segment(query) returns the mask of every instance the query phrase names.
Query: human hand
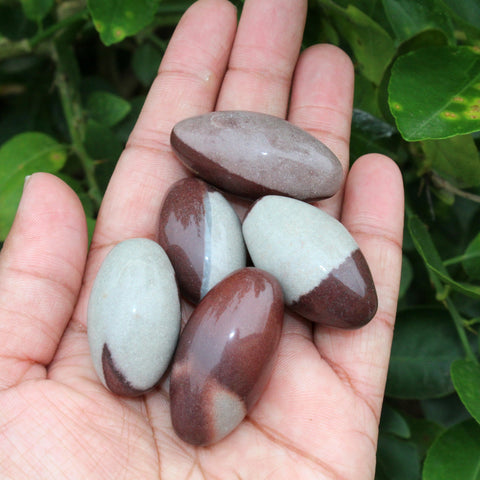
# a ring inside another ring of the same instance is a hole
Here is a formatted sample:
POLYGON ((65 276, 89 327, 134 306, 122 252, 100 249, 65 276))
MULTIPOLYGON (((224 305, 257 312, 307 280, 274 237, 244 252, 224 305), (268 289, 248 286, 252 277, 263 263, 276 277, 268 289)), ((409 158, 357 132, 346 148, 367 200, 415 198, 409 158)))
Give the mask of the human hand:
POLYGON ((88 259, 86 226, 81 204, 73 192, 56 177, 37 173, 27 182, 14 224, 0 256, 0 473, 1 479, 130 479, 260 478, 373 479, 377 436, 400 279, 403 203, 402 178, 394 162, 377 154, 360 158, 347 176, 344 191, 318 205, 342 220, 359 244, 371 268, 379 299, 378 315, 365 327, 352 331, 324 328, 287 313, 277 361, 269 386, 254 409, 232 434, 214 446, 195 448, 176 438, 170 423, 167 385, 137 399, 120 398, 107 391, 99 382, 92 367, 86 333, 86 308, 92 283, 101 263, 114 244, 131 237, 156 238, 161 202, 170 184, 188 174, 173 155, 168 141, 171 128, 178 120, 216 109, 256 110, 284 117, 321 139, 337 154, 347 172, 354 71, 348 57, 335 47, 324 45, 309 48, 298 57, 306 12, 307 0, 247 0, 237 31, 235 9, 225 0, 200 0, 185 14, 172 39, 138 122, 120 159, 102 203, 88 259))

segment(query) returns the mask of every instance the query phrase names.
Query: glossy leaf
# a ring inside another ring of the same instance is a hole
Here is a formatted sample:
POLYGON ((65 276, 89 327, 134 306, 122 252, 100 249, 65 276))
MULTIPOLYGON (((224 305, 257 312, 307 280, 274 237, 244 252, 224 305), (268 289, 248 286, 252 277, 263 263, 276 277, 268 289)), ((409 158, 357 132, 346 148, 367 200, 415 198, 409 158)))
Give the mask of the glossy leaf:
POLYGON ((480 29, 480 3, 476 0, 464 0, 460 1, 456 0, 442 0, 442 3, 450 7, 453 12, 460 18, 465 22, 480 29))
POLYGON ((426 30, 437 29, 443 31, 453 42, 453 26, 450 17, 446 14, 445 9, 439 0, 423 0, 420 2, 417 0, 382 0, 386 15, 395 34, 397 39, 402 42, 426 30))
POLYGON ((405 294, 410 286, 412 282, 414 277, 413 273, 413 269, 410 261, 406 255, 402 255, 402 262, 401 279, 399 293, 399 298, 402 298, 405 294))
POLYGON ((0 147, 0 240, 4 240, 13 221, 23 188, 25 177, 33 173, 40 171, 54 173, 60 170, 66 161, 66 151, 65 147, 49 136, 42 133, 32 132, 18 134, 0 147))
POLYGON ((157 75, 158 70, 163 54, 159 49, 149 43, 142 45, 135 50, 132 61, 132 67, 137 77, 144 86, 149 86, 157 75))
POLYGON ((408 226, 411 237, 416 248, 428 267, 431 267, 445 275, 448 275, 448 273, 426 226, 417 216, 413 215, 408 218, 408 226))
POLYGON ((420 458, 423 459, 431 445, 445 429, 437 423, 423 418, 418 418, 410 416, 407 416, 407 420, 410 432, 411 433, 410 440, 416 447, 420 458))
POLYGON ((398 398, 408 398, 417 399, 443 396, 454 391, 450 376, 450 366, 453 361, 463 356, 463 350, 454 326, 447 312, 442 309, 410 309, 399 312, 397 319, 393 341, 386 390, 387 395, 398 398))
POLYGON ((396 129, 389 124, 374 116, 367 112, 356 109, 353 112, 350 148, 350 155, 353 161, 362 155, 373 152, 384 154, 391 157, 395 156, 394 148, 395 143, 394 140, 395 134, 399 138, 396 129))
POLYGON ((416 446, 411 442, 389 434, 380 434, 378 439, 377 456, 377 462, 375 480, 420 480, 420 460, 416 446))
POLYGON ((34 22, 27 19, 21 4, 16 2, 14 3, 2 4, 0 1, 0 37, 4 36, 12 40, 21 40, 27 37, 33 36, 37 30, 37 26, 34 22))
POLYGON ((466 250, 462 264, 465 271, 470 278, 476 280, 480 280, 480 233, 478 233, 475 238, 471 241, 466 250))
POLYGON ((439 140, 426 140, 422 143, 426 161, 434 171, 458 188, 469 188, 480 184, 480 157, 474 141, 472 135, 461 135, 453 137, 439 140))
POLYGON ((87 108, 92 118, 99 123, 108 126, 113 126, 122 120, 129 112, 131 108, 129 102, 111 93, 104 91, 97 91, 90 94, 87 103, 87 108))
POLYGON ((106 45, 110 45, 121 41, 128 36, 134 35, 147 25, 152 22, 158 7, 158 0, 88 0, 87 5, 92 16, 95 27, 99 33, 102 41, 106 45))
POLYGON ((474 420, 470 420, 463 423, 456 425, 443 433, 433 444, 428 453, 424 464, 423 473, 423 480, 480 480, 480 427, 474 420))
POLYGON ((35 21, 39 21, 45 17, 51 9, 54 3, 54 0, 21 0, 22 7, 26 17, 31 20, 35 21))
POLYGON ((382 409, 380 423, 379 427, 381 432, 385 434, 389 434, 394 435, 401 438, 408 439, 410 436, 410 430, 409 426, 407 422, 401 414, 387 403, 383 403, 382 409))
POLYGON ((347 8, 342 8, 337 5, 331 0, 318 0, 322 5, 330 11, 338 27, 342 32, 349 44, 355 57, 358 67, 365 77, 377 85, 379 85, 385 71, 395 53, 395 46, 393 40, 381 25, 361 10, 352 4, 348 4, 347 8))
POLYGON ((459 396, 469 413, 480 423, 480 365, 472 361, 461 359, 454 361, 451 367, 451 374, 453 383, 459 396))
POLYGON ((89 120, 87 124, 85 139, 85 146, 88 153, 92 158, 96 160, 96 166, 95 170, 97 181, 102 192, 105 190, 112 174, 118 158, 121 153, 123 145, 113 132, 112 129, 93 120, 89 120))
POLYGON ((443 427, 448 428, 471 418, 469 413, 459 398, 456 392, 454 392, 444 397, 425 399, 419 401, 423 414, 427 420, 435 422, 443 427))
POLYGON ((409 53, 398 58, 393 65, 389 88, 389 107, 396 121, 398 129, 406 140, 412 141, 445 138, 468 133, 480 130, 480 50, 472 47, 445 47, 424 48, 409 53))
POLYGON ((461 293, 476 298, 480 298, 480 286, 457 281, 452 279, 445 267, 439 254, 425 225, 417 216, 411 216, 408 220, 408 226, 411 237, 417 250, 423 259, 428 269, 439 277, 442 281, 461 293))

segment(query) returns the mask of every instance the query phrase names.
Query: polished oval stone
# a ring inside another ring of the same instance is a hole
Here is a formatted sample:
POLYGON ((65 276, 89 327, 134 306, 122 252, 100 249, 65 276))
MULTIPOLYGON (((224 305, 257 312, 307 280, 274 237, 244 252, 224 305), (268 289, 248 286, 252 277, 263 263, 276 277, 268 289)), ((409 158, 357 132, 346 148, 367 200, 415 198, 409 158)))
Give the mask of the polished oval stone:
POLYGON ((123 241, 116 245, 106 257, 99 270, 93 285, 88 306, 88 337, 92 359, 96 371, 103 384, 116 394, 128 396, 137 396, 149 391, 158 383, 169 364, 177 343, 180 327, 180 302, 173 269, 165 251, 156 243, 147 239, 136 238, 123 241))
POLYGON ((173 364, 170 383, 170 399, 172 423, 177 435, 185 441, 195 445, 209 445, 221 440, 235 428, 256 403, 269 381, 281 334, 283 318, 283 299, 280 285, 270 274, 254 268, 244 268, 232 274, 219 283, 207 294, 194 311, 181 335, 173 364))
POLYGON ((358 328, 369 322, 377 311, 377 296, 371 273, 364 257, 354 239, 341 223, 321 210, 307 203, 281 196, 266 196, 255 203, 244 220, 243 225, 244 238, 254 265, 268 271, 276 277, 282 286, 286 304, 293 310, 308 319, 326 325, 341 328, 358 328))
POLYGON ((208 182, 236 195, 254 199, 269 194, 279 194, 301 199, 316 199, 330 197, 338 191, 342 183, 343 173, 339 160, 324 144, 303 130, 280 118, 260 113, 241 111, 224 111, 211 113, 186 119, 175 125, 171 134, 171 145, 176 154, 189 169, 208 182))
POLYGON ((159 243, 165 250, 175 270, 181 292, 189 299, 196 303, 217 283, 235 270, 246 267, 246 251, 239 218, 231 206, 222 194, 201 180, 194 178, 186 178, 175 183, 167 194, 161 210, 159 226, 159 243))

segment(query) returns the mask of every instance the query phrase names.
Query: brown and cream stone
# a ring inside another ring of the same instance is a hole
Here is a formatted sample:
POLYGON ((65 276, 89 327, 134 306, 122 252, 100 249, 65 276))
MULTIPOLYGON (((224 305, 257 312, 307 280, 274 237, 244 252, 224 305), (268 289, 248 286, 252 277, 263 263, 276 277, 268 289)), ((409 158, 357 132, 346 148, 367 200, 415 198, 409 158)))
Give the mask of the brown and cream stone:
POLYGON ((87 314, 88 322, 87 329, 91 356, 95 370, 102 383, 115 394, 134 397, 145 393, 154 388, 161 379, 169 365, 175 349, 180 331, 180 301, 173 268, 164 250, 154 241, 142 238, 133 238, 118 243, 109 253, 103 262, 96 276, 90 295, 87 314))
POLYGON ((367 263, 356 242, 343 225, 331 216, 310 204, 282 196, 266 196, 255 203, 248 213, 243 223, 243 232, 248 251, 255 266, 271 273, 277 278, 282 287, 286 303, 291 309, 310 320, 325 325, 340 328, 358 328, 369 322, 377 311, 377 296, 373 280, 367 263))
POLYGON ((232 207, 219 191, 197 178, 185 178, 175 183, 168 191, 161 210, 159 226, 159 243, 165 250, 175 270, 181 292, 190 300, 196 303, 216 284, 230 273, 246 266, 246 250, 243 239, 240 220, 232 207))
POLYGON ((279 194, 301 199, 316 199, 330 197, 338 191, 343 181, 343 172, 339 160, 324 144, 308 133, 283 119, 262 113, 242 111, 221 111, 186 119, 175 125, 171 133, 171 145, 175 153, 190 170, 213 185, 239 196, 255 199, 268 194, 279 194))
POLYGON ((170 384, 170 399, 172 423, 177 435, 185 441, 195 445, 208 445, 217 442, 234 430, 259 399, 269 380, 281 334, 283 318, 283 298, 281 288, 274 276, 255 268, 244 268, 230 275, 219 283, 207 294, 194 311, 181 335, 174 359, 170 384))

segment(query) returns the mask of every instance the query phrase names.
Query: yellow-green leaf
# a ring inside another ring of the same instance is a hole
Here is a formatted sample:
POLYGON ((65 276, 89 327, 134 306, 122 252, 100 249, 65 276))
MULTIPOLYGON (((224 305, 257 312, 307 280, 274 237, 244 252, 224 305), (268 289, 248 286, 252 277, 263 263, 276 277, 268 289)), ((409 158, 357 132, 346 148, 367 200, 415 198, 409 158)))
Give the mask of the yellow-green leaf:
POLYGON ((66 161, 66 148, 51 137, 45 134, 36 132, 27 132, 15 136, 0 147, 0 240, 4 240, 10 229, 22 192, 25 177, 33 173, 40 171, 54 173, 60 170, 66 161))

